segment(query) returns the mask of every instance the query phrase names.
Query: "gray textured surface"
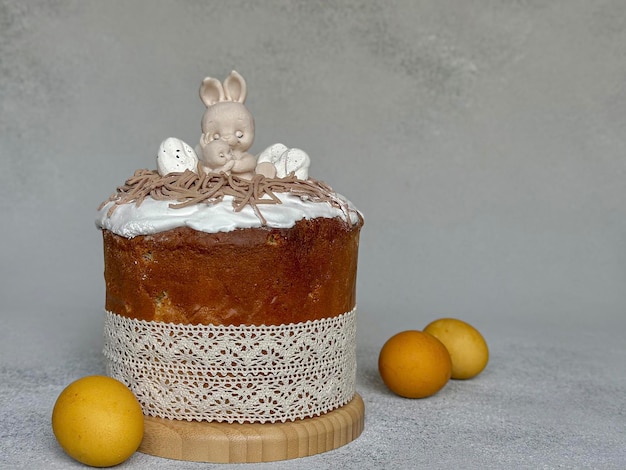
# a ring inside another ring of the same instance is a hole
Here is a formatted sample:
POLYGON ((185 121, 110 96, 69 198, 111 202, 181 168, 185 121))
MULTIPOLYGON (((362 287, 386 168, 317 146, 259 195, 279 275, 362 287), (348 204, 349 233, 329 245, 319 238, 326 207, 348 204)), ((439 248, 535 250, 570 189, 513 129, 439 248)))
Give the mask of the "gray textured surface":
MULTIPOLYGON (((626 468, 626 348, 623 336, 626 329, 626 5, 623 1, 345 2, 58 2, 0 0, 0 290, 2 327, 0 331, 0 468, 72 468, 72 464, 57 447, 48 424, 52 406, 63 387, 80 376, 103 371, 100 354, 103 295, 101 243, 93 224, 95 206, 138 167, 155 167, 153 156, 161 140, 171 135, 195 143, 203 108, 196 91, 206 74, 224 78, 233 67, 248 79, 248 106, 256 118, 255 154, 276 141, 305 149, 313 159, 311 174, 346 194, 366 214, 359 271, 359 388, 368 409, 364 436, 344 449, 273 468, 626 468), (483 375, 472 382, 453 382, 437 396, 421 401, 405 401, 387 393, 376 375, 376 354, 385 339, 401 329, 419 328, 440 315, 458 316, 480 327, 492 348, 492 361, 483 375)), ((137 454, 123 468, 173 468, 173 463, 137 454)), ((206 466, 180 463, 177 468, 202 468, 206 466)))

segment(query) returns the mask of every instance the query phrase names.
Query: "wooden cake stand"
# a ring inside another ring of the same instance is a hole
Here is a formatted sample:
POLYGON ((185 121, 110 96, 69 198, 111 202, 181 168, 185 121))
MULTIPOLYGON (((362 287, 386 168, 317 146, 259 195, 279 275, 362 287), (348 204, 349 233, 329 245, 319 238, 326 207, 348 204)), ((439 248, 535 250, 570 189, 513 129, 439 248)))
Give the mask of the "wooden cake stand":
POLYGON ((364 427, 364 402, 356 393, 354 398, 346 405, 321 416, 283 423, 224 423, 174 420, 145 416, 144 439, 138 451, 148 454, 170 459, 201 462, 228 463, 264 462, 290 459, 314 455, 340 447, 356 439, 361 433, 364 427))

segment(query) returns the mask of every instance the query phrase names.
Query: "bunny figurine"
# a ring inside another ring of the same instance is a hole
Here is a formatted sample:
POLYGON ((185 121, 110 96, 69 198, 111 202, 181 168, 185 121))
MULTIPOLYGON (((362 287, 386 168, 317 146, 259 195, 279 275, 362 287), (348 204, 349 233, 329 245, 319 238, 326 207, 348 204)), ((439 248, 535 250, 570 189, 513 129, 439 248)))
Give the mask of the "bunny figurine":
POLYGON ((199 152, 203 155, 200 159, 211 167, 211 163, 216 156, 216 148, 212 143, 216 141, 225 142, 231 150, 230 159, 232 164, 226 171, 243 178, 249 179, 253 177, 257 163, 255 156, 247 152, 254 140, 254 118, 243 103, 247 95, 246 83, 242 76, 233 70, 223 83, 216 79, 209 77, 204 79, 200 88, 200 98, 207 108, 203 116, 201 125, 202 131, 199 147, 199 152))
POLYGON ((222 83, 215 78, 205 77, 200 88, 200 97, 206 108, 201 123, 202 133, 199 143, 195 150, 181 140, 172 137, 162 141, 157 154, 157 163, 158 171, 161 176, 174 172, 197 171, 202 170, 207 173, 223 172, 251 180, 257 174, 270 178, 284 178, 290 175, 302 180, 307 180, 310 163, 310 158, 304 151, 278 143, 266 148, 257 158, 247 151, 253 144, 255 130, 253 117, 244 104, 247 93, 246 81, 235 70, 222 83))

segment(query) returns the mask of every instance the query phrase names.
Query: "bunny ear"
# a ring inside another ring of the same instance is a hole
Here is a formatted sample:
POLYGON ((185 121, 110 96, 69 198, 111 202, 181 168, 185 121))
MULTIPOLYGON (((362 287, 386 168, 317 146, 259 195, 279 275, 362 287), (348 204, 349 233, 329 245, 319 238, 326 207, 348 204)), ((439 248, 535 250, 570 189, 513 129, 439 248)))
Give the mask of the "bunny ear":
POLYGON ((227 100, 243 103, 247 95, 247 91, 246 82, 240 74, 233 70, 229 76, 224 80, 224 89, 227 100))
POLYGON ((214 78, 206 77, 203 81, 200 88, 200 97, 203 103, 208 107, 220 101, 224 101, 225 99, 224 89, 220 81, 214 78))

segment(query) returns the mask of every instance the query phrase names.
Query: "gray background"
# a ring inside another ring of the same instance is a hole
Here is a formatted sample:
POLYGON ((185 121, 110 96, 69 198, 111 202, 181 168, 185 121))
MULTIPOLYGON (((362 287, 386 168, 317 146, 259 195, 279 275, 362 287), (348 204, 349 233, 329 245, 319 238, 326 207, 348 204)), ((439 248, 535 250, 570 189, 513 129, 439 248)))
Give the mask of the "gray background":
MULTIPOLYGON (((104 291, 100 234, 94 224, 96 206, 138 168, 155 168, 156 148, 171 135, 196 144, 203 107, 196 90, 207 74, 222 79, 234 68, 248 81, 248 106, 256 118, 255 154, 276 141, 307 150, 313 161, 310 173, 349 197, 364 213, 359 276, 359 387, 368 408, 366 431, 358 441, 337 451, 275 467, 422 468, 506 468, 624 468, 626 464, 625 366, 626 252, 626 4, 623 0, 579 1, 448 1, 322 2, 314 1, 220 2, 22 1, 0 0, 0 318, 0 416, 2 424, 0 463, 8 468, 65 468, 73 465, 57 447, 48 424, 51 408, 63 387, 80 376, 103 372, 100 353, 104 291), (474 381, 454 382, 428 400, 408 401, 390 395, 377 377, 376 356, 384 340, 399 330, 420 329, 439 316, 457 316, 482 330, 493 353, 488 369, 474 381)), ((125 464, 129 468, 169 468, 173 463, 138 454, 125 464)), ((202 465, 179 463, 180 468, 198 468, 202 465)))

